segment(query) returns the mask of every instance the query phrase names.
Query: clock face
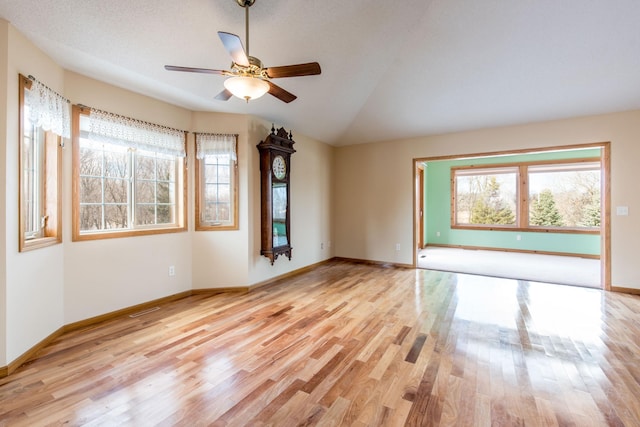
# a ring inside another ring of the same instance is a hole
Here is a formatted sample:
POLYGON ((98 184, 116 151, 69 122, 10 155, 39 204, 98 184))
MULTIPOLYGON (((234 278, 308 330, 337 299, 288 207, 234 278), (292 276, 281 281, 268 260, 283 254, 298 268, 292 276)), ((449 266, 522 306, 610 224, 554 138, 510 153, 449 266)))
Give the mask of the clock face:
POLYGON ((273 160, 272 167, 273 173, 276 178, 280 180, 285 178, 286 176, 286 165, 285 161, 283 157, 279 155, 277 155, 273 160))

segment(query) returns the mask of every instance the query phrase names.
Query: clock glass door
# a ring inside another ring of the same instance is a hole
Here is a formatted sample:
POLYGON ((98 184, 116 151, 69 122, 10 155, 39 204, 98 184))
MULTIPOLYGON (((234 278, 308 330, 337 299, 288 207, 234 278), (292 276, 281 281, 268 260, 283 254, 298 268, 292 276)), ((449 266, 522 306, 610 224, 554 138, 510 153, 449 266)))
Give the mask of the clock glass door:
POLYGON ((272 186, 273 228, 273 247, 284 246, 288 244, 287 215, 287 183, 273 183, 272 186))

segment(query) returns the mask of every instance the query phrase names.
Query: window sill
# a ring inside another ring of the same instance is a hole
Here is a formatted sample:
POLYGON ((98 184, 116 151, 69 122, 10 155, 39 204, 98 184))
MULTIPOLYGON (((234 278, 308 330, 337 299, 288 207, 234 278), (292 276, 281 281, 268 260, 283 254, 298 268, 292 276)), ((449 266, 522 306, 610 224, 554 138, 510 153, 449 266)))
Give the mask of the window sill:
POLYGON ((529 227, 503 226, 489 225, 484 226, 478 225, 467 226, 465 225, 452 225, 450 229, 465 230, 502 231, 520 232, 541 233, 554 233, 577 234, 585 234, 600 235, 600 229, 598 229, 559 228, 529 227))
POLYGON ((239 230, 239 226, 230 224, 226 225, 222 225, 204 224, 198 223, 200 224, 196 224, 195 231, 228 231, 239 230))
POLYGON ((53 236, 55 237, 47 237, 37 238, 26 240, 21 243, 20 252, 24 252, 51 246, 58 244, 62 242, 60 238, 53 236))
POLYGON ((83 233, 74 230, 74 234, 71 241, 86 241, 106 239, 153 235, 175 233, 187 231, 186 226, 182 226, 178 227, 173 227, 133 230, 111 231, 83 233))

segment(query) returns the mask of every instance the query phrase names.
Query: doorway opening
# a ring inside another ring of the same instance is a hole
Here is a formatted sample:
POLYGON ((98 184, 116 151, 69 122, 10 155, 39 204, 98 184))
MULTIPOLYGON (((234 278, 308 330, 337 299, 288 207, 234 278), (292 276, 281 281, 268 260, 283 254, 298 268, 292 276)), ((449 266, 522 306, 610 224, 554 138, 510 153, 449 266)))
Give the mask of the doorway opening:
MULTIPOLYGON (((525 255, 532 254, 526 262, 533 264, 543 262, 544 256, 555 263, 550 265, 559 270, 562 278, 562 265, 567 273, 574 266, 581 272, 591 271, 594 280, 575 279, 571 284, 610 290, 610 142, 590 144, 424 158, 414 159, 414 265, 423 269, 428 250, 446 249, 459 251, 447 267, 433 268, 447 271, 468 272, 473 255, 482 255, 484 260, 478 264, 477 274, 506 277, 500 268, 491 268, 490 260, 510 255, 515 259, 526 259, 525 255)), ((511 278, 538 281, 551 281, 543 274, 541 280, 532 279, 523 271, 518 278, 516 268, 514 273, 508 273, 511 278)), ((431 261, 435 261, 435 250, 431 261)), ((562 283, 560 279, 551 282, 562 283)))

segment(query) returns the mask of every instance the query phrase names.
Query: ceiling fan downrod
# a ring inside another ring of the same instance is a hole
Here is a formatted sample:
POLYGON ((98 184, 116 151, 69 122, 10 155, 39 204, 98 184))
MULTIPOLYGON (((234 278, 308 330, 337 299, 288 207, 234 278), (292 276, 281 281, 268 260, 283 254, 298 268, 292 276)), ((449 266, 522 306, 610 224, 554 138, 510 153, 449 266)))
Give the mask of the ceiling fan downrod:
POLYGON ((255 0, 236 0, 239 6, 243 7, 245 10, 245 35, 246 51, 246 55, 249 56, 249 9, 255 2, 255 0))

